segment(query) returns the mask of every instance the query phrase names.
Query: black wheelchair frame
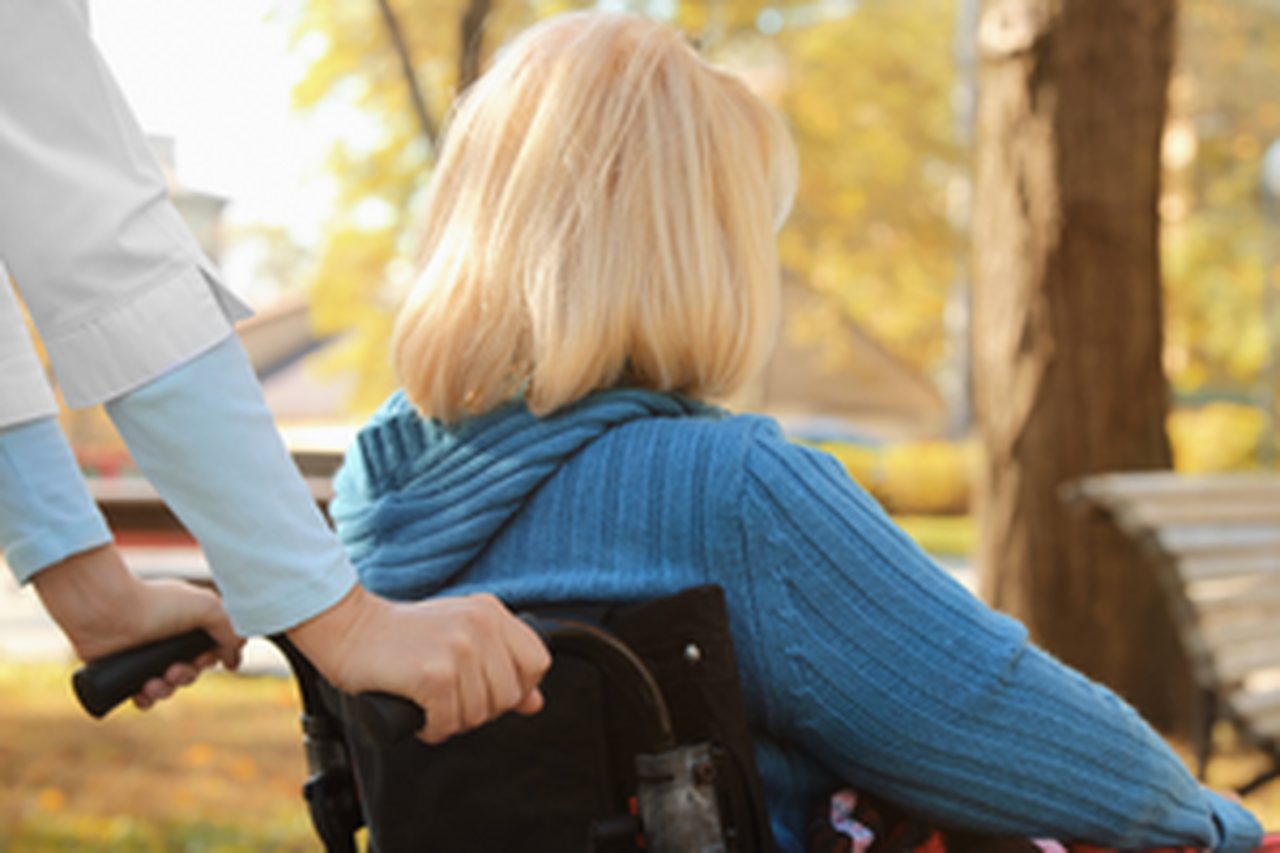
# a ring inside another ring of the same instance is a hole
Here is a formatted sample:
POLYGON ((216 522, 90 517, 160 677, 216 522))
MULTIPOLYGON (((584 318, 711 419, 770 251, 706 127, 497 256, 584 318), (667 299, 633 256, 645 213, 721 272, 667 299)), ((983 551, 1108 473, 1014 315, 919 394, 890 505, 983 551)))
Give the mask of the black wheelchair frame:
MULTIPOLYGON (((329 853, 355 853, 358 829, 368 825, 371 850, 384 853, 423 849, 425 832, 432 850, 504 850, 510 839, 557 838, 525 849, 566 849, 564 838, 577 838, 574 848, 595 853, 642 850, 659 853, 766 853, 772 850, 771 832, 744 713, 722 593, 717 587, 701 587, 647 603, 540 608, 521 614, 549 646, 555 663, 543 686, 548 705, 561 711, 524 720, 503 719, 433 748, 411 737, 424 723, 423 711, 407 700, 383 694, 343 695, 333 688, 283 635, 272 637, 292 667, 299 692, 308 775, 302 790, 317 834, 329 853), (452 792, 454 779, 468 779, 478 790, 462 805, 423 812, 415 791, 452 792), (502 765, 509 753, 514 761, 550 762, 554 771, 508 772, 502 765), (483 814, 495 802, 514 825, 508 829, 483 814), (539 836, 536 825, 548 820, 566 823, 554 836, 539 836), (563 781, 564 797, 591 798, 592 804, 562 806, 558 789, 563 781), (593 700, 590 709, 574 710, 583 695, 593 700), (476 777, 475 763, 492 767, 488 775, 476 777), (421 779, 434 773, 435 787, 421 779)), ((72 679, 78 697, 92 716, 102 716, 175 660, 190 660, 213 644, 204 632, 193 632, 86 664, 72 679)))

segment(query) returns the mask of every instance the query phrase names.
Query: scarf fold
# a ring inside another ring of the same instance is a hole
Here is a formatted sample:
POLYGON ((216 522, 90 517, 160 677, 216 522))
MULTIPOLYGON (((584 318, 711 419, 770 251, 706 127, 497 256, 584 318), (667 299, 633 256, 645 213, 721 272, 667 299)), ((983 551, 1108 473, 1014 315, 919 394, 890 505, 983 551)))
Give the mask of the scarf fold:
POLYGON ((685 398, 635 389, 620 389, 597 393, 542 419, 531 414, 521 400, 451 426, 421 417, 401 391, 393 395, 360 432, 335 480, 336 495, 330 510, 339 535, 366 588, 386 597, 407 600, 422 598, 436 592, 467 567, 532 496, 569 459, 611 429, 638 419, 655 417, 722 416, 722 411, 685 398))

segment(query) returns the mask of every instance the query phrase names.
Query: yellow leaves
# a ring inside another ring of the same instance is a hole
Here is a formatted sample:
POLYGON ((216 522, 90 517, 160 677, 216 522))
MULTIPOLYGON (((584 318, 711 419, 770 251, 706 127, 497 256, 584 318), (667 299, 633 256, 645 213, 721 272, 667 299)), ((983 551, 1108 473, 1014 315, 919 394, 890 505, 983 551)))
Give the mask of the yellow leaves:
POLYGON ((319 271, 311 286, 312 321, 318 333, 329 334, 349 328, 368 312, 390 313, 392 306, 380 300, 385 270, 396 254, 397 234, 393 225, 377 230, 363 230, 352 227, 341 228, 331 233, 319 266, 319 271))
POLYGON ((1265 420, 1261 412, 1254 408, 1235 404, 1215 403, 1195 409, 1185 409, 1172 412, 1167 423, 1176 469, 1186 473, 1208 473, 1248 470, 1257 467, 1257 450, 1263 435, 1265 420))
POLYGON ((88 724, 69 691, 69 666, 0 661, 0 690, 6 698, 0 709, 0 849, 19 851, 73 850, 146 851, 312 851, 317 846, 299 790, 306 774, 293 685, 288 680, 242 678, 216 673, 203 675, 200 684, 148 713, 121 713, 97 724, 88 724))
POLYGON ((874 449, 866 446, 845 442, 833 442, 819 442, 816 446, 835 457, 845 468, 850 477, 870 491, 879 478, 879 453, 874 449))
POLYGON ((975 554, 977 534, 975 522, 972 515, 895 515, 894 520, 912 540, 931 555, 968 558, 975 554))
MULTIPOLYGON (((819 442, 815 446, 839 459, 851 477, 894 514, 953 515, 968 510, 982 449, 975 442, 909 441, 885 446, 869 446, 846 442, 819 442)), ((1226 403, 1217 403, 1175 410, 1166 421, 1177 471, 1197 474, 1252 470, 1258 466, 1257 453, 1266 425, 1262 413, 1255 407, 1226 403)), ((956 542, 963 531, 954 531, 950 541, 956 542)), ((947 550, 935 542, 933 550, 947 550)))
MULTIPOLYGON (((1251 387, 1266 360, 1268 333, 1263 314, 1267 237, 1253 216, 1226 208, 1220 211, 1206 211, 1182 224, 1175 239, 1166 240, 1164 256, 1166 285, 1166 363, 1175 388, 1185 393, 1210 388, 1251 387)), ((1280 286, 1279 278, 1271 286, 1280 286)))
POLYGON ((1256 112, 1256 117, 1259 123, 1267 128, 1276 128, 1280 127, 1280 102, 1272 101, 1267 101, 1258 106, 1256 112))
POLYGON ((360 378, 347 404, 347 411, 355 417, 364 417, 372 413, 398 385, 391 363, 388 344, 390 340, 394 319, 392 310, 379 311, 365 311, 355 318, 349 332, 339 344, 329 349, 317 368, 323 371, 336 371, 353 370, 360 378))
POLYGON ((307 40, 308 53, 314 57, 306 73, 294 87, 293 98, 295 106, 302 108, 314 107, 328 96, 338 85, 363 71, 376 56, 386 49, 386 40, 375 2, 352 3, 341 0, 311 0, 304 4, 302 13, 295 27, 295 45, 307 40))
POLYGON ((183 751, 182 758, 184 764, 194 768, 200 768, 207 767, 212 761, 214 757, 214 751, 208 744, 202 743, 196 743, 189 746, 183 751))
POLYGON ((1236 158, 1243 160, 1255 160, 1259 158, 1262 152, 1262 146, 1260 140, 1254 135, 1247 133, 1239 133, 1232 139, 1232 152, 1236 158))
POLYGON ((979 452, 977 445, 971 442, 913 441, 879 447, 871 447, 845 442, 825 442, 815 445, 834 456, 843 464, 850 476, 892 512, 930 515, 963 513, 968 509, 979 452))
POLYGON ((1178 80, 1171 103, 1171 124, 1196 133, 1191 148, 1194 157, 1176 175, 1178 223, 1165 231, 1167 365, 1176 388, 1183 392, 1252 390, 1265 359, 1267 331, 1262 321, 1264 266, 1275 261, 1274 248, 1280 244, 1280 224, 1265 224, 1258 208, 1259 158, 1280 130, 1280 102, 1276 99, 1274 82, 1280 71, 1280 53, 1272 48, 1280 37, 1280 20, 1257 4, 1185 0, 1181 11, 1178 80))
POLYGON ((45 787, 40 789, 36 797, 36 807, 42 812, 60 812, 66 807, 66 795, 61 789, 53 787, 45 787))
POLYGON ((977 449, 973 445, 938 442, 914 442, 892 446, 886 453, 882 463, 883 474, 880 488, 886 505, 915 513, 938 514, 962 512, 968 507, 977 449))
MULTIPOLYGON (((787 272, 821 293, 832 316, 857 321, 897 355, 925 369, 935 366, 947 353, 942 318, 950 285, 966 264, 962 241, 949 225, 947 192, 966 171, 968 153, 955 143, 952 104, 955 0, 881 0, 763 37, 754 25, 766 7, 788 22, 824 4, 726 0, 716 3, 673 2, 674 23, 705 42, 706 53, 748 73, 765 74, 801 148, 801 179, 795 210, 779 241, 787 272)), ((1255 202, 1258 157, 1280 130, 1280 103, 1274 92, 1280 53, 1258 48, 1276 40, 1276 22, 1242 4, 1186 0, 1172 118, 1199 134, 1176 199, 1180 233, 1168 248, 1168 359, 1180 390, 1252 381, 1263 359, 1265 338, 1259 318, 1260 264, 1255 202)), ((336 149, 328 165, 342 183, 332 231, 313 288, 316 324, 324 332, 352 329, 360 340, 344 348, 341 362, 361 370, 361 400, 380 396, 390 381, 385 347, 393 304, 384 281, 388 264, 411 254, 410 211, 430 171, 430 158, 406 99, 406 87, 375 1, 305 0, 297 19, 295 43, 311 62, 293 95, 301 108, 340 103, 352 116, 345 146, 336 149)), ((431 113, 438 121, 453 99, 459 53, 459 21, 470 0, 393 0, 431 113)), ((484 35, 484 55, 535 19, 593 4, 585 0, 519 0, 494 4, 484 35)), ((836 325, 800 322, 798 335, 827 336, 836 325)))
POLYGON ((196 796, 190 786, 186 785, 178 785, 176 789, 170 792, 173 805, 180 810, 188 810, 196 805, 196 796))
POLYGON ((231 778, 237 782, 242 783, 250 782, 259 777, 259 769, 257 764, 252 760, 246 757, 240 756, 235 758, 231 761, 228 769, 231 778))
MULTIPOLYGON (((730 58, 747 72, 764 65, 780 68, 774 88, 801 147, 802 179, 795 212, 780 241, 789 272, 814 284, 836 314, 860 322, 898 354, 922 366, 942 356, 941 316, 953 268, 955 240, 945 220, 944 184, 960 160, 950 137, 950 0, 866 3, 853 12, 787 29, 767 40, 753 29, 760 11, 773 5, 785 16, 812 12, 809 4, 733 0, 719 4, 674 3, 675 24, 706 41, 708 56, 730 58)), ((312 64, 294 94, 297 104, 344 103, 378 125, 375 142, 335 148, 328 169, 341 179, 340 206, 312 288, 315 326, 324 333, 351 328, 356 336, 329 363, 361 371, 359 409, 380 398, 390 377, 386 349, 390 305, 383 282, 388 264, 408 253, 412 239, 398 239, 429 168, 376 3, 309 0, 297 24, 297 42, 307 41, 312 64), (369 228, 371 211, 384 220, 369 228)), ((432 112, 438 118, 451 100, 459 53, 457 24, 469 0, 392 0, 432 112)), ((485 53, 538 17, 588 5, 570 0, 496 3, 485 33, 485 53)))
POLYGON ((778 37, 790 62, 790 87, 781 101, 800 145, 802 174, 795 214, 780 238, 786 268, 826 297, 832 309, 864 326, 896 354, 923 368, 941 359, 945 344, 941 317, 959 256, 957 239, 947 222, 946 187, 952 176, 963 172, 963 159, 952 138, 950 104, 950 2, 921 0, 909 3, 872 3, 861 6, 857 13, 813 27, 785 31, 778 37))
MULTIPOLYGON (((534 18, 539 19, 576 10, 583 7, 583 2, 574 2, 574 0, 530 0, 529 4, 532 8, 534 18)), ((517 4, 508 4, 513 6, 517 4)))

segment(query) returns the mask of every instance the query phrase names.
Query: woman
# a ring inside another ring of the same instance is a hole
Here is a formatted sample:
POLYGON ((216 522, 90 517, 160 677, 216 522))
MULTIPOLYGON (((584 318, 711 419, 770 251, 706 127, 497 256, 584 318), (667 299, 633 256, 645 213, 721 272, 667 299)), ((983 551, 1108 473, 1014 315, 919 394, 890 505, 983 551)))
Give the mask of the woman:
POLYGON ((1240 852, 1252 848, 1260 832, 1249 813, 1199 786, 1160 739, 1118 698, 1029 645, 1023 626, 986 608, 933 565, 829 456, 787 443, 771 420, 728 414, 704 402, 732 392, 759 370, 776 333, 779 279, 773 236, 790 205, 795 179, 794 148, 780 120, 736 79, 703 63, 672 31, 636 17, 584 12, 553 19, 522 35, 463 99, 455 114, 428 198, 423 271, 398 320, 392 350, 403 386, 363 430, 338 479, 335 521, 363 580, 373 590, 400 600, 491 589, 508 603, 645 599, 712 582, 725 588, 759 764, 780 849, 799 850, 809 809, 844 781, 957 827, 1136 847, 1186 843, 1240 852))

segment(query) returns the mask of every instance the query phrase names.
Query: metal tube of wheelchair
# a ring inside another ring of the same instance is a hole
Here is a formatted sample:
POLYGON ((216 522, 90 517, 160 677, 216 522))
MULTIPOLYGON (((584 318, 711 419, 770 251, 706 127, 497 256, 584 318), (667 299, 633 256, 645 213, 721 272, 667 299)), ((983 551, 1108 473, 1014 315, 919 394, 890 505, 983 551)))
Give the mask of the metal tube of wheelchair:
POLYGON ((716 790, 716 769, 708 743, 675 748, 659 754, 643 754, 636 757, 637 779, 637 804, 646 850, 656 853, 722 853, 726 852, 725 833, 716 790))

